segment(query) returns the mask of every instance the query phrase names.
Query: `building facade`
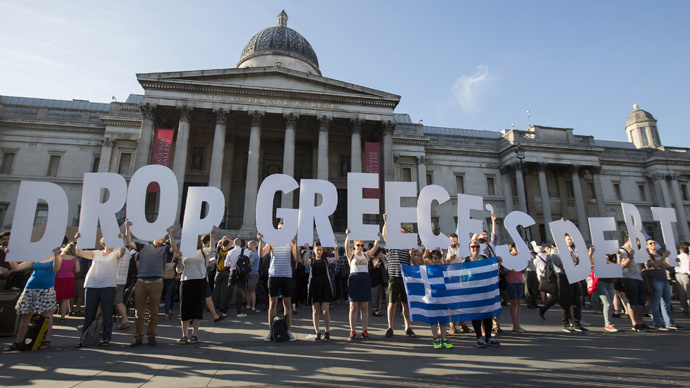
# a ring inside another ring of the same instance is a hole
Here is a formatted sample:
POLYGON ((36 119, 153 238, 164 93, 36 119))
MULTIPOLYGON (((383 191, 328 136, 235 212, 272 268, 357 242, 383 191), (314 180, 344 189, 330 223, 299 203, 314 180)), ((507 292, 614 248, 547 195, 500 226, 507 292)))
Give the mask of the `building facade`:
MULTIPOLYGON (((533 126, 525 130, 491 131, 436 127, 413 123, 408 115, 394 112, 401 96, 321 76, 317 56, 307 40, 287 25, 287 14, 280 12, 277 26, 262 30, 247 42, 236 68, 208 70, 136 74, 144 95, 132 95, 124 102, 98 103, 0 96, 0 226, 10 229, 19 185, 22 180, 58 182, 67 192, 73 225, 78 224, 83 174, 87 172, 116 172, 128 179, 136 169, 153 162, 154 143, 160 130, 173 131, 170 154, 165 158, 180 184, 179 207, 162 211, 175 211, 180 221, 188 186, 217 186, 227 198, 222 228, 242 237, 254 237, 257 188, 266 176, 279 172, 301 179, 328 179, 338 188, 339 206, 331 221, 336 232, 346 230, 347 172, 367 172, 364 166, 369 159, 365 152, 375 146, 381 181, 416 181, 419 190, 430 183, 443 186, 454 199, 431 209, 436 230, 450 233, 456 229, 457 194, 481 195, 494 209, 500 220, 512 210, 526 211, 537 221, 526 236, 537 241, 550 241, 548 222, 563 217, 576 223, 588 240, 587 217, 615 216, 622 235, 624 226, 620 203, 629 202, 639 207, 647 235, 660 237, 660 227, 652 220, 651 207, 674 207, 677 214, 676 241, 690 240, 688 221, 690 164, 689 149, 662 145, 654 116, 635 106, 625 125, 628 142, 607 141, 574 134, 573 129, 533 126)), ((274 207, 298 207, 297 192, 276 196, 274 207)), ((148 216, 154 218, 159 210, 155 192, 146 197, 148 216)), ((48 208, 38 208, 34 224, 44 224, 48 208)), ((380 222, 380 215, 368 221, 380 222)))

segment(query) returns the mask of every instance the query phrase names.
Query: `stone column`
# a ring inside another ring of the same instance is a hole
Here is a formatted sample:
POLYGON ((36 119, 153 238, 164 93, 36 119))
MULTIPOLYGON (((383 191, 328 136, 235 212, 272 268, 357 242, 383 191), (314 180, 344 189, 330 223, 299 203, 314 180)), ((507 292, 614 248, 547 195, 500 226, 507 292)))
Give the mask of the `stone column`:
POLYGON ((660 176, 659 182, 662 194, 664 201, 664 207, 671 207, 672 205, 671 197, 669 192, 667 180, 667 175, 664 174, 660 176))
POLYGON ((607 215, 604 196, 603 195, 603 190, 602 186, 600 173, 602 168, 601 166, 592 167, 591 171, 593 179, 594 191, 595 198, 597 205, 598 217, 606 217, 607 215))
POLYGON ((349 121, 351 133, 351 156, 350 160, 351 164, 351 172, 358 173, 362 172, 362 154, 361 133, 362 121, 358 119, 350 119, 349 121))
POLYGON ((582 234, 585 241, 591 240, 591 236, 589 232, 588 221, 586 217, 586 213, 585 208, 579 177, 580 165, 571 165, 570 168, 573 186, 577 216, 578 220, 578 226, 582 234))
POLYGON ((394 181, 394 172, 393 149, 393 134, 395 130, 395 122, 389 120, 382 122, 383 132, 383 174, 384 182, 390 181, 394 181))
MULTIPOLYGON (((224 148, 224 167, 222 171, 221 188, 225 198, 226 215, 229 215, 230 204, 231 198, 234 163, 234 153, 236 136, 232 132, 227 136, 228 144, 224 148)), ((226 224, 226 229, 230 229, 226 224)))
MULTIPOLYGON (((138 105, 142 116, 142 122, 135 155, 134 172, 140 168, 150 163, 151 144, 152 144, 154 122, 153 121, 156 105, 152 105, 148 103, 138 105)), ((102 157, 100 161, 104 161, 102 157)))
POLYGON ((658 206, 663 207, 668 207, 671 205, 666 203, 666 198, 669 196, 664 196, 663 190, 662 188, 662 184, 665 184, 663 175, 659 173, 655 173, 648 176, 648 177, 653 180, 656 198, 657 198, 658 206))
POLYGON ((112 153, 114 142, 113 138, 109 137, 104 137, 101 141, 102 146, 100 159, 98 167, 98 172, 109 172, 110 168, 110 162, 112 157, 112 153))
POLYGON ((525 193, 525 190, 523 174, 523 170, 522 166, 520 162, 516 162, 513 166, 515 170, 516 176, 518 202, 519 210, 527 213, 527 205, 525 193))
POLYGON ((260 173, 259 168, 260 160, 261 126, 264 116, 264 112, 256 110, 249 112, 251 124, 247 165, 247 171, 245 193, 244 203, 243 222, 240 233, 243 236, 253 236, 256 232, 256 203, 260 173))
POLYGON ((328 133, 332 118, 325 116, 321 116, 317 118, 318 124, 318 151, 317 174, 317 179, 324 180, 328 180, 329 176, 328 146, 329 140, 328 133))
POLYGON ((678 181, 679 174, 671 174, 667 177, 670 179, 674 203, 675 210, 677 215, 677 225, 680 236, 680 241, 688 241, 690 238, 690 233, 688 228, 688 224, 680 188, 678 181))
POLYGON ((178 132, 176 141, 174 159, 172 169, 177 179, 178 185, 178 205, 176 211, 176 216, 175 221, 177 226, 179 224, 183 193, 187 160, 188 142, 189 138, 190 126, 193 116, 193 109, 186 106, 176 108, 179 114, 179 119, 178 132))
MULTIPOLYGON (((299 116, 295 114, 292 113, 283 115, 285 126, 284 146, 283 165, 283 174, 294 177, 295 153, 295 126, 299 116)), ((288 193, 283 193, 281 199, 281 207, 286 208, 292 208, 293 204, 293 192, 288 193)))
POLYGON ((427 176, 426 166, 427 158, 424 156, 420 156, 416 158, 418 175, 418 193, 427 185, 427 181, 426 174, 427 176))
POLYGON ((507 214, 513 211, 513 202, 512 183, 510 175, 510 166, 502 166, 500 171, 502 178, 503 189, 505 205, 506 213, 507 214))
POLYGON ((548 188, 545 171, 548 164, 542 162, 538 164, 538 177, 540 194, 542 205, 542 209, 544 221, 545 235, 546 240, 549 240, 551 235, 549 224, 552 220, 550 197, 548 192, 548 188))
POLYGON ((213 141, 211 163, 209 181, 209 186, 215 187, 220 189, 221 185, 223 168, 223 162, 227 122, 228 116, 228 112, 222 108, 220 108, 213 111, 215 115, 216 123, 213 141))

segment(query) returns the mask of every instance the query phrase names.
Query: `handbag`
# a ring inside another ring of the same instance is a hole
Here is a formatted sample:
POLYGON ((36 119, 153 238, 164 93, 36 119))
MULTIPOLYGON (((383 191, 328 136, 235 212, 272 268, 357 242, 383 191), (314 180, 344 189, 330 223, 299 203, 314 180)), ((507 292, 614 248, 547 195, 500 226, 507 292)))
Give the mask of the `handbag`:
POLYGON ((557 276, 553 267, 553 263, 549 257, 546 263, 544 277, 539 279, 538 290, 552 295, 556 295, 558 290, 557 282, 558 282, 557 276))
POLYGON ((170 262, 165 264, 165 269, 164 276, 163 278, 167 280, 173 279, 175 276, 175 269, 176 263, 173 261, 170 262))
POLYGON ((597 289, 599 279, 595 277, 593 268, 591 272, 589 275, 586 280, 587 280, 587 290, 590 295, 597 289))

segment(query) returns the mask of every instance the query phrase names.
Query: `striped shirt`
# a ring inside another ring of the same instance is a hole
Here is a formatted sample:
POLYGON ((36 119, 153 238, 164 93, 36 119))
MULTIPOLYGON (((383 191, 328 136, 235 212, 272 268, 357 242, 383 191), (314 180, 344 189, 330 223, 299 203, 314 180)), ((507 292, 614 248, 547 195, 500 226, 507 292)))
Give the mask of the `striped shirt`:
POLYGON ((289 243, 281 246, 274 246, 271 253, 271 260, 269 270, 269 277, 273 277, 292 278, 291 251, 291 247, 289 243))
POLYGON ((390 249, 388 257, 388 269, 389 277, 393 277, 402 278, 402 274, 401 265, 411 265, 411 257, 408 249, 390 249))

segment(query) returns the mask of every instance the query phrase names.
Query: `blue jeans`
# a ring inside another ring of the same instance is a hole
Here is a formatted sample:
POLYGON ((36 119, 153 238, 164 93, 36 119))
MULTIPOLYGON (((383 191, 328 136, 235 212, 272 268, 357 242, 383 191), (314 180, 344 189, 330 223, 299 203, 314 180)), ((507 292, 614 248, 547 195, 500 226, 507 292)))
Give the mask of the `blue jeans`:
POLYGON ((164 306, 165 304, 165 315, 169 315, 174 306, 174 301, 173 297, 175 285, 175 279, 164 279, 163 282, 164 306))
POLYGON ((100 304, 101 307, 104 325, 103 330, 103 341, 111 342, 113 323, 113 310, 116 287, 108 287, 104 288, 86 288, 85 293, 85 316, 82 334, 96 318, 97 309, 100 304))
POLYGON ((667 280, 662 280, 652 279, 655 290, 650 301, 650 308, 654 325, 658 327, 663 325, 667 326, 675 324, 673 320, 671 309, 671 301, 670 286, 667 280), (659 313, 661 310, 661 317, 659 313), (663 324, 662 321, 662 316, 663 318, 663 324))
POLYGON ((612 282, 605 281, 599 280, 597 287, 597 291, 602 304, 602 310, 605 322, 605 325, 611 325, 611 307, 613 302, 614 294, 614 286, 612 282))

